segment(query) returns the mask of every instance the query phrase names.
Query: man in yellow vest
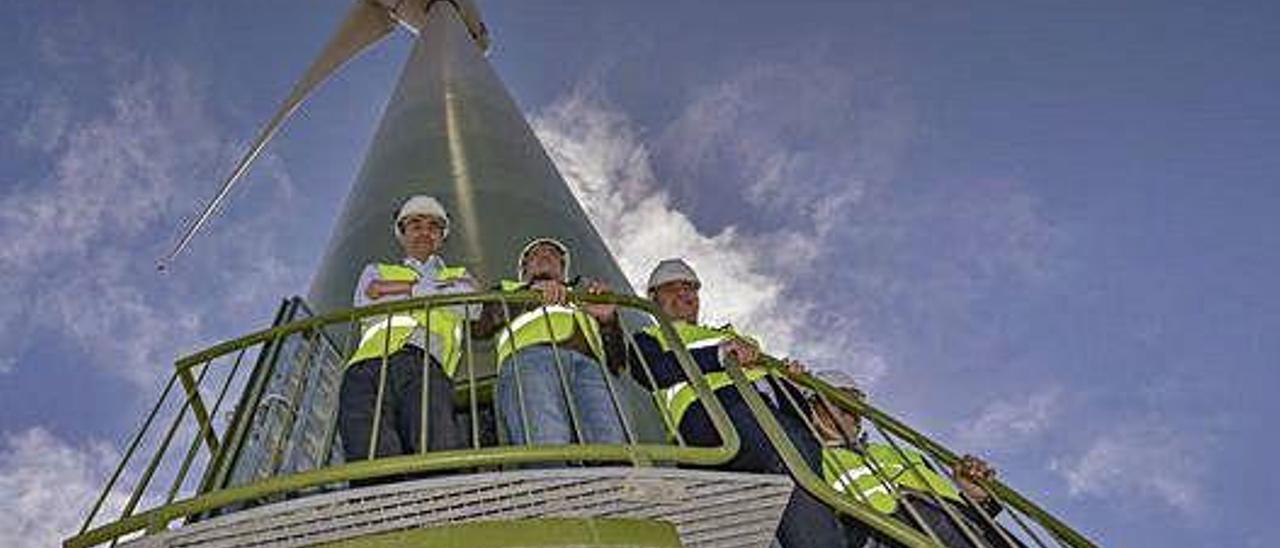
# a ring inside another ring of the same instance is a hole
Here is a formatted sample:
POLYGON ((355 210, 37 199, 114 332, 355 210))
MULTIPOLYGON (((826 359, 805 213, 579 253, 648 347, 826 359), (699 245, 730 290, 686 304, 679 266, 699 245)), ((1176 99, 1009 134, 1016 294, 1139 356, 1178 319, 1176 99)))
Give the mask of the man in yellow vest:
MULTIPOLYGON (((823 439, 822 466, 824 478, 832 488, 921 530, 920 521, 948 548, 968 548, 974 546, 969 534, 992 548, 1005 548, 1022 545, 1013 534, 993 529, 984 517, 961 497, 962 492, 982 507, 982 511, 992 518, 1001 511, 1000 505, 977 482, 993 479, 995 472, 987 463, 971 455, 964 456, 952 472, 953 483, 929 466, 923 454, 902 444, 867 442, 861 434, 860 417, 855 411, 835 408, 815 396, 810 402, 816 430, 823 439), (956 518, 964 521, 963 529, 956 518), (939 503, 948 505, 945 510, 939 503)), ((866 527, 851 521, 845 523, 849 545, 867 548, 896 547, 896 543, 866 527)), ((861 400, 866 396, 854 387, 841 388, 853 398, 861 400)))
MULTIPOLYGON (((347 461, 367 459, 371 451, 377 457, 459 448, 464 441, 455 421, 452 376, 459 361, 466 318, 463 307, 433 307, 429 313, 421 309, 367 317, 362 322, 360 340, 346 367, 340 392, 339 428, 347 461), (373 424, 380 406, 380 420, 373 424)), ((449 217, 439 202, 430 196, 416 195, 405 200, 395 214, 392 230, 405 255, 399 263, 371 263, 365 266, 355 289, 354 303, 357 307, 430 295, 475 292, 476 284, 463 267, 449 267, 438 254, 449 232, 449 217)))
MULTIPOLYGON (((614 305, 581 305, 568 302, 570 251, 563 243, 551 238, 537 238, 524 247, 517 262, 518 280, 502 281, 501 290, 509 292, 531 290, 541 293, 541 303, 487 303, 473 327, 475 337, 495 337, 494 349, 498 361, 497 410, 509 442, 517 444, 623 443, 625 439, 618 402, 612 397, 606 366, 616 370, 625 359, 625 348, 614 305)), ((594 294, 609 291, 603 282, 588 281, 585 288, 594 294)))
MULTIPOLYGON (((803 404, 805 399, 794 387, 770 375, 757 365, 761 353, 758 343, 728 327, 714 328, 698 324, 701 282, 692 268, 683 259, 668 259, 660 262, 651 273, 647 286, 649 297, 674 321, 673 328, 700 369, 731 420, 741 440, 738 455, 721 467, 736 471, 784 474, 788 470, 726 372, 722 362, 731 358, 743 367, 747 378, 756 382, 761 396, 768 404, 775 417, 812 468, 818 469, 820 448, 803 422, 808 410, 796 409, 792 402, 803 404)), ((655 325, 638 333, 634 337, 638 351, 630 363, 630 373, 642 385, 652 390, 660 408, 677 427, 687 444, 702 446, 718 445, 720 441, 706 412, 686 378, 672 351, 672 345, 655 325)), ((776 535, 783 548, 844 546, 839 524, 830 510, 798 488, 792 496, 776 535)), ((787 361, 792 368, 800 368, 798 363, 787 361)))

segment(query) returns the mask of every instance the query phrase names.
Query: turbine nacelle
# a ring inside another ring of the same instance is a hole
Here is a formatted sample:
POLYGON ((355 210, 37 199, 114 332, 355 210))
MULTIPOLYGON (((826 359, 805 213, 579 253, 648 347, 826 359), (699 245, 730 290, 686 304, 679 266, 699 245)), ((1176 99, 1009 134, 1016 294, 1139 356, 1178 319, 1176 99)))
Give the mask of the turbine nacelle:
POLYGON ((487 51, 490 44, 487 28, 484 24, 478 8, 473 0, 357 0, 371 3, 387 10, 394 20, 404 26, 407 30, 416 34, 425 26, 426 16, 433 3, 444 2, 454 5, 471 36, 482 49, 487 51))

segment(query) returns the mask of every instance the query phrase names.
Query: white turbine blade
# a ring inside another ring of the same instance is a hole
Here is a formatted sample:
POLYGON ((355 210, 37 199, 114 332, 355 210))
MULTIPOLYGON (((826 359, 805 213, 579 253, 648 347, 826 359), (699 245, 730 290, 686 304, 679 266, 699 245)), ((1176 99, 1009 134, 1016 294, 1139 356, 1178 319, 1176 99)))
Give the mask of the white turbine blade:
POLYGON ((320 54, 296 84, 279 109, 265 126, 217 193, 183 234, 174 248, 159 264, 161 271, 184 250, 194 236, 211 217, 226 198, 233 187, 283 123, 299 106, 312 90, 334 73, 342 64, 385 36, 393 30, 394 22, 386 10, 366 0, 356 0, 340 27, 320 54))

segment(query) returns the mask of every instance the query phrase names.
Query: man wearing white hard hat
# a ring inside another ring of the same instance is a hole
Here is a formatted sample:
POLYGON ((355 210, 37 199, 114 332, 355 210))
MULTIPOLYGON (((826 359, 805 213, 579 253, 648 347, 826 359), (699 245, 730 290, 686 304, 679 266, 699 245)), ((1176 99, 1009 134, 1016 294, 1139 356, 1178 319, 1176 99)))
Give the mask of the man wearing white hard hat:
MULTIPOLYGON (((460 360, 466 311, 461 307, 432 307, 364 318, 359 343, 347 363, 340 392, 339 424, 346 460, 353 460, 458 448, 465 444, 455 421, 452 378, 460 360), (427 402, 427 413, 423 413, 423 400, 427 402), (429 425, 422 424, 422 417, 426 415, 429 425), (380 420, 374 424, 380 406, 380 420)), ((464 267, 450 266, 438 255, 449 233, 449 218, 443 206, 431 196, 417 195, 407 198, 396 211, 390 227, 405 256, 398 262, 377 262, 366 265, 355 288, 354 305, 358 307, 424 296, 476 291, 476 284, 464 267)))
MULTIPOLYGON (((731 359, 742 366, 745 377, 766 389, 760 391, 761 398, 769 404, 776 418, 813 469, 820 470, 820 446, 808 432, 802 417, 808 409, 796 409, 790 402, 804 402, 804 397, 790 385, 768 374, 758 363, 762 351, 756 341, 735 331, 731 326, 712 327, 699 324, 701 279, 683 258, 662 260, 652 271, 647 284, 648 295, 673 322, 674 331, 699 368, 736 429, 741 441, 739 453, 721 468, 737 471, 782 474, 788 470, 723 367, 723 361, 731 359), (789 399, 782 391, 792 391, 789 399)), ((672 341, 667 341, 656 324, 637 333, 634 338, 639 353, 629 367, 637 382, 653 391, 661 409, 677 427, 686 443, 698 446, 716 446, 722 442, 672 350, 672 341)), ((795 490, 776 533, 778 542, 786 548, 843 546, 843 537, 839 523, 830 510, 801 490, 795 490)), ((788 366, 801 370, 800 364, 787 360, 788 366)))
MULTIPOLYGON (((507 292, 531 290, 541 293, 541 302, 486 305, 473 331, 477 337, 494 336, 498 367, 498 381, 495 401, 507 438, 515 444, 623 443, 625 439, 618 403, 612 398, 606 365, 618 368, 625 360, 625 345, 614 306, 570 303, 568 276, 571 256, 568 247, 553 238, 535 238, 524 247, 517 261, 518 280, 504 280, 500 288, 507 292)), ((587 281, 586 290, 592 293, 608 292, 608 287, 600 281, 587 281)))

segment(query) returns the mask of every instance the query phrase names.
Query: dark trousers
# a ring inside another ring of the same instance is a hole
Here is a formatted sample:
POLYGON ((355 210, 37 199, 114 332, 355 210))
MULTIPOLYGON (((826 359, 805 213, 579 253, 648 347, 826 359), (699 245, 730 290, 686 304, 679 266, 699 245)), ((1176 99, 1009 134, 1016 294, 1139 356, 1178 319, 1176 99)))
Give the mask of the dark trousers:
MULTIPOLYGON (((778 542, 785 548, 824 548, 845 546, 845 538, 834 512, 801 488, 796 488, 792 493, 776 534, 778 542)), ((740 450, 732 460, 716 468, 743 472, 788 474, 787 468, 743 399, 732 387, 720 390, 717 394, 741 440, 740 450)), ((801 454, 811 470, 821 470, 821 447, 800 419, 773 408, 774 415, 784 431, 801 454)), ((718 445, 720 441, 703 406, 697 403, 687 411, 680 424, 681 435, 688 444, 700 446, 718 445)))
MULTIPOLYGON (((455 420, 452 380, 444 374, 439 363, 432 356, 427 365, 427 425, 422 424, 422 402, 424 383, 424 352, 417 347, 407 346, 386 358, 386 377, 381 407, 381 417, 377 427, 377 444, 375 455, 381 457, 423 452, 420 429, 426 426, 427 450, 434 451, 461 448, 465 443, 455 420)), ((377 403, 381 372, 384 362, 381 357, 354 363, 345 371, 339 397, 339 427, 346 460, 354 461, 368 459, 371 439, 375 427, 373 423, 377 403)))

